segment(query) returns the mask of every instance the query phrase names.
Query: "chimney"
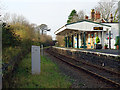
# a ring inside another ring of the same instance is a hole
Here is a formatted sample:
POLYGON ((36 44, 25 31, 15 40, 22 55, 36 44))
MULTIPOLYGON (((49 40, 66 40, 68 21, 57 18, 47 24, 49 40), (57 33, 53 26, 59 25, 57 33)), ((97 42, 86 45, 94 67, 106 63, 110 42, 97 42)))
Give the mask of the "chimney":
POLYGON ((86 15, 85 14, 85 19, 88 20, 88 16, 86 15))
POLYGON ((101 17, 100 15, 101 15, 99 11, 98 12, 98 19, 102 18, 101 17))
POLYGON ((113 22, 113 17, 111 13, 110 18, 110 22, 113 22))
POLYGON ((106 22, 102 19, 102 21, 100 22, 104 23, 106 22))
POLYGON ((96 11, 95 16, 95 20, 100 19, 100 12, 98 11, 96 11))
POLYGON ((95 17, 95 12, 93 8, 91 11, 91 20, 94 21, 95 17))
POLYGON ((95 20, 97 20, 98 15, 96 10, 95 16, 95 20))

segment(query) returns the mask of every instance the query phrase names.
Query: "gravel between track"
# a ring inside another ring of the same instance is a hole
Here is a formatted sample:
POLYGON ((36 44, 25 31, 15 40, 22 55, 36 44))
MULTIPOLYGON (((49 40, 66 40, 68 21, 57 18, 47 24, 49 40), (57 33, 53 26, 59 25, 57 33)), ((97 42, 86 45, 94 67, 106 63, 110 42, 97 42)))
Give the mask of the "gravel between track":
POLYGON ((70 77, 70 82, 72 82, 72 85, 69 87, 74 88, 111 88, 111 86, 97 79, 96 79, 89 75, 83 72, 84 71, 77 72, 77 69, 75 69, 58 60, 58 59, 47 53, 44 53, 45 57, 46 55, 47 57, 48 58, 58 65, 59 68, 61 72, 61 74, 65 75, 69 77, 70 77))

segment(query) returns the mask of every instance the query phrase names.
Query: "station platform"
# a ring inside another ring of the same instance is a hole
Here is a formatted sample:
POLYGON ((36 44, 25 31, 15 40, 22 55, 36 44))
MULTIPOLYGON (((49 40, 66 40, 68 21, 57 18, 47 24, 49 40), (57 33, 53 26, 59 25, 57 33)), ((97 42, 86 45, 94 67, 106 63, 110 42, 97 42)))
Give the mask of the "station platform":
POLYGON ((67 50, 73 51, 77 51, 89 53, 102 55, 116 57, 120 57, 120 50, 108 49, 83 49, 71 48, 57 47, 53 46, 53 48, 57 48, 67 50))

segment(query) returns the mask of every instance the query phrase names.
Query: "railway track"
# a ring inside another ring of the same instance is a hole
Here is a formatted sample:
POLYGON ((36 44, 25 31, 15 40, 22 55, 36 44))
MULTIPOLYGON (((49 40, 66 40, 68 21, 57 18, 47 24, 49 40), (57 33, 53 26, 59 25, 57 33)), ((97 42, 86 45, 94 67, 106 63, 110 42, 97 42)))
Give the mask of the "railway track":
POLYGON ((91 75, 91 76, 95 76, 94 77, 99 79, 102 80, 102 81, 110 84, 114 87, 115 87, 119 88, 120 86, 120 74, 116 72, 111 71, 104 68, 103 68, 90 64, 80 61, 77 60, 73 58, 63 55, 62 55, 51 50, 47 51, 47 53, 48 53, 62 61, 67 64, 73 67, 79 69, 77 70, 81 70, 91 75))

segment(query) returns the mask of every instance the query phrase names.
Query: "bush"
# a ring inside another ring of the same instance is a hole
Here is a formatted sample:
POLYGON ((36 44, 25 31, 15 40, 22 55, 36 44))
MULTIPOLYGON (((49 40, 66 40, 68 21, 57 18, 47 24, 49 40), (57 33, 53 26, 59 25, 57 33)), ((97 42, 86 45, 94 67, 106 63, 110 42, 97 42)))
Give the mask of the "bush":
POLYGON ((12 28, 8 25, 4 26, 3 25, 2 32, 2 44, 3 48, 5 48, 11 46, 9 47, 13 46, 11 47, 18 46, 20 44, 20 40, 19 36, 16 36, 15 33, 14 33, 12 28))
POLYGON ((120 38, 118 37, 116 42, 115 45, 115 46, 119 45, 120 41, 120 38))
POLYGON ((19 53, 21 52, 21 48, 19 47, 7 47, 3 49, 2 50, 2 63, 4 64, 5 63, 9 63, 11 59, 19 53))
POLYGON ((106 47, 109 45, 105 44, 105 48, 106 47))
POLYGON ((58 41, 57 45, 61 47, 65 46, 65 38, 66 37, 57 35, 56 37, 57 43, 58 41))

